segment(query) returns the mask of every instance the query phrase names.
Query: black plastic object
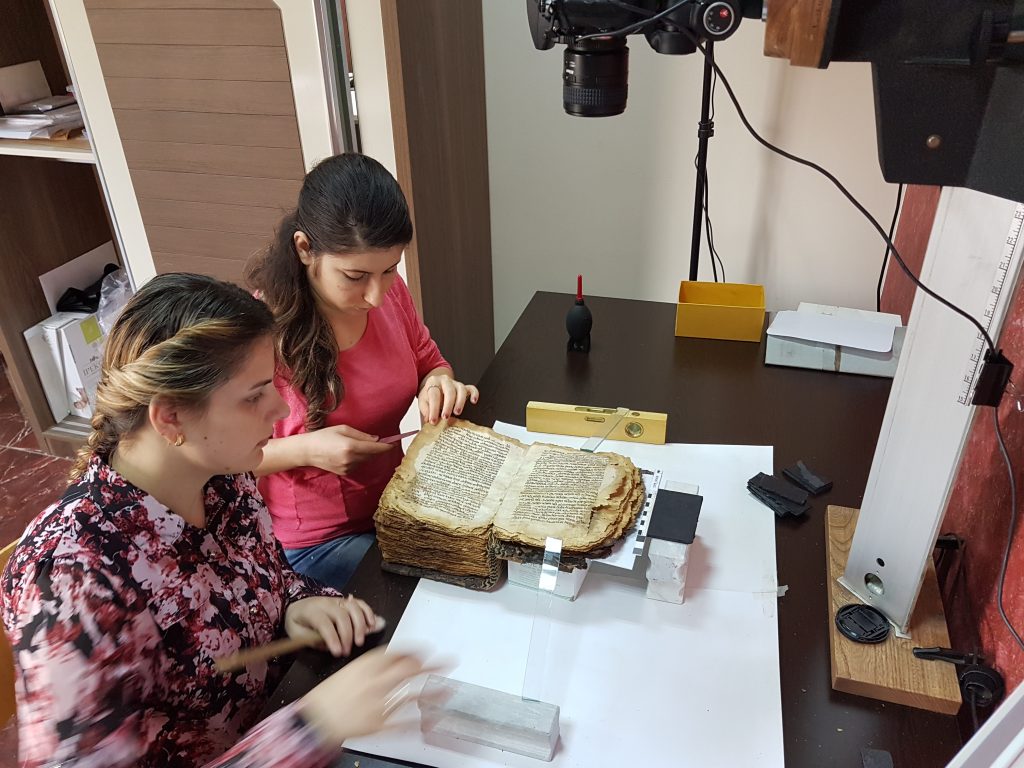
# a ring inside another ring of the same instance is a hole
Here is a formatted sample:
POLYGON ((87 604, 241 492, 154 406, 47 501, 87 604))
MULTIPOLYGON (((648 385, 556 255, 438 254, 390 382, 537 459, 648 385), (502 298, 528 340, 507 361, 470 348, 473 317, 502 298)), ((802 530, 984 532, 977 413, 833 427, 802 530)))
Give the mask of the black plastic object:
POLYGON ((993 668, 979 664, 965 666, 959 673, 959 683, 965 699, 969 701, 973 700, 977 706, 987 708, 999 705, 1005 693, 1005 683, 1001 675, 993 668))
POLYGON ((62 294, 56 305, 56 311, 61 312, 74 312, 95 313, 98 309, 101 293, 102 280, 109 274, 120 269, 118 265, 109 263, 104 266, 103 276, 92 284, 83 289, 69 288, 62 294))
POLYGON ((836 626, 844 636, 858 643, 873 644, 882 642, 888 637, 890 630, 890 623, 883 614, 873 607, 861 604, 850 604, 840 608, 835 617, 836 626))
POLYGON ((748 490, 763 503, 775 512, 778 517, 800 517, 806 514, 810 508, 807 502, 808 496, 807 492, 794 486, 775 476, 759 473, 748 481, 748 490))
POLYGON ((578 280, 576 301, 567 314, 566 319, 566 326, 569 336, 567 350, 586 353, 590 352, 591 340, 590 333, 593 323, 591 312, 584 302, 582 290, 582 275, 578 275, 578 280))
POLYGON ((686 544, 693 542, 703 500, 702 496, 675 491, 660 489, 657 493, 647 530, 647 538, 658 539, 686 544))
POLYGON ((985 353, 984 360, 972 400, 973 405, 997 407, 1001 401, 1014 367, 1012 363, 1003 355, 1001 350, 990 350, 985 353))
POLYGON ((965 653, 942 647, 914 647, 912 651, 914 657, 925 660, 944 661, 958 666, 958 679, 961 691, 965 700, 972 701, 976 706, 984 708, 992 707, 1001 701, 1005 693, 1005 681, 999 672, 983 663, 985 657, 976 653, 965 653))
POLYGON ((803 461, 797 461, 795 466, 783 469, 783 474, 789 479, 813 495, 819 495, 831 489, 833 484, 832 481, 817 474, 810 470, 803 461))

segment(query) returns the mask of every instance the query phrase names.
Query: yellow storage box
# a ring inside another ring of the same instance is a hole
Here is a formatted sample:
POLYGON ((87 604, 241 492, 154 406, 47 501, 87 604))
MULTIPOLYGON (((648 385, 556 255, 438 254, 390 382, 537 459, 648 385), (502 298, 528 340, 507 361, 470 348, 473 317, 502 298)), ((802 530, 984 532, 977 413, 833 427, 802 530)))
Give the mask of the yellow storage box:
POLYGON ((762 336, 765 314, 765 295, 763 285, 688 281, 681 281, 676 315, 675 336, 758 342, 762 336))

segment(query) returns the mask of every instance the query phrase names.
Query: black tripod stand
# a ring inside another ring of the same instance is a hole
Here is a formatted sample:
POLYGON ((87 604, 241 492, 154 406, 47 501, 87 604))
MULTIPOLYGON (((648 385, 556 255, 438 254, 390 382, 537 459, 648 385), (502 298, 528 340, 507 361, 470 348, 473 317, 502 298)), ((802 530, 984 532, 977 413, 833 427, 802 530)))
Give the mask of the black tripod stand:
POLYGON ((711 96, 711 85, 713 72, 714 42, 709 39, 706 43, 706 53, 704 60, 701 117, 698 127, 698 139, 697 170, 693 214, 689 280, 693 281, 697 280, 698 273, 707 167, 708 140, 714 135, 714 123, 710 116, 711 96))

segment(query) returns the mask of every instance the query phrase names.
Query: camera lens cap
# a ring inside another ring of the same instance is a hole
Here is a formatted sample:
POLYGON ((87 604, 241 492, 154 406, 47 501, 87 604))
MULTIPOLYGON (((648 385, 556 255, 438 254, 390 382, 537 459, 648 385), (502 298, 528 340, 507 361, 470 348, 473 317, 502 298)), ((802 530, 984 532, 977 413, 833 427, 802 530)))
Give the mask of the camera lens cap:
POLYGON ((862 604, 848 604, 837 611, 835 618, 836 626, 844 636, 856 642, 872 644, 882 642, 888 637, 890 630, 890 623, 881 612, 870 606, 862 604))

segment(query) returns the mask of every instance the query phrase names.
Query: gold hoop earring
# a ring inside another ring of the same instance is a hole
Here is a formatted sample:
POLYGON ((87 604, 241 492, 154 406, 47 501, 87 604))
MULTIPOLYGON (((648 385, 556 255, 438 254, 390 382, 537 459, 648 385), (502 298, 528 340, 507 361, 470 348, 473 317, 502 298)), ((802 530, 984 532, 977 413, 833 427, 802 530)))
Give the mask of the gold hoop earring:
POLYGON ((180 447, 184 444, 185 440, 184 435, 179 433, 176 438, 174 444, 175 447, 180 447))

